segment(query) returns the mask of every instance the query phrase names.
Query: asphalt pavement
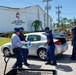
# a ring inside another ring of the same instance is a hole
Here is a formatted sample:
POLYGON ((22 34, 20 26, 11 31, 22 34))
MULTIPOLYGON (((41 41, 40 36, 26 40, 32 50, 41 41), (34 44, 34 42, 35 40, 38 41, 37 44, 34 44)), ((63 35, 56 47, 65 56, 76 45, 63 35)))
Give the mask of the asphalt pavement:
MULTIPOLYGON (((33 69, 42 69, 55 70, 57 71, 57 75, 76 75, 76 60, 74 61, 70 60, 70 58, 72 51, 72 47, 69 43, 69 47, 67 51, 62 55, 57 56, 57 66, 45 65, 45 62, 47 61, 42 61, 37 58, 39 57, 31 57, 33 56, 28 57, 28 63, 31 65, 28 67, 24 65, 23 64, 23 68, 28 69, 28 68, 33 69)), ((4 68, 5 64, 3 55, 0 50, 0 75, 3 75, 4 68)), ((7 71, 6 72, 10 71, 12 68, 11 68, 15 61, 15 57, 11 57, 8 63, 7 67, 7 71)))

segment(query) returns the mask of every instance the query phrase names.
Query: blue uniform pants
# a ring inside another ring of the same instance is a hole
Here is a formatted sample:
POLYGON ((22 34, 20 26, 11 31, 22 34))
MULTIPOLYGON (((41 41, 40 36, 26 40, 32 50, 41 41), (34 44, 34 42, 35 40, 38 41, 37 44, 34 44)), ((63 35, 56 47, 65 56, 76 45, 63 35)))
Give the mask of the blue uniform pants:
POLYGON ((50 45, 52 46, 48 46, 47 53, 47 61, 53 60, 51 61, 56 62, 56 58, 54 53, 55 49, 55 45, 50 45))
POLYGON ((24 64, 27 64, 27 58, 29 51, 28 53, 28 49, 22 48, 22 53, 24 64))
POLYGON ((74 60, 76 56, 76 46, 73 44, 72 56, 71 56, 74 60))
POLYGON ((14 48, 13 51, 15 55, 17 60, 16 61, 14 65, 12 66, 15 67, 22 68, 22 59, 21 48, 14 48))

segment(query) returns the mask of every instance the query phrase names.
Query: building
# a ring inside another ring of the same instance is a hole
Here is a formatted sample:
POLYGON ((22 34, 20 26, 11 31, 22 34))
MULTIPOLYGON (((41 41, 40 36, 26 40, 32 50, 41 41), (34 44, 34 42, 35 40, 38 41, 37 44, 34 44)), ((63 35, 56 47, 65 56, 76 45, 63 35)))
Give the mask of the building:
MULTIPOLYGON (((24 8, 14 8, 2 6, 0 6, 0 33, 6 32, 13 31, 14 28, 17 27, 24 27, 25 31, 30 31, 30 32, 35 30, 31 27, 32 22, 36 20, 38 20, 42 21, 42 26, 44 29, 47 25, 47 13, 38 5, 33 5, 35 6, 31 6, 24 8)), ((52 28, 52 19, 48 14, 49 21, 48 25, 49 24, 48 26, 50 27, 51 30, 52 28)))

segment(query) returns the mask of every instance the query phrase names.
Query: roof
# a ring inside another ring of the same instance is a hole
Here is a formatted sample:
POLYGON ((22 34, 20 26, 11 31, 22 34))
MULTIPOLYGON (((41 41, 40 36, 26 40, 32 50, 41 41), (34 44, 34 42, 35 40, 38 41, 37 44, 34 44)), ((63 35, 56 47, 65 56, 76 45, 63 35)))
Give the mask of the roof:
MULTIPOLYGON (((22 8, 16 8, 4 6, 0 6, 0 8, 12 9, 16 10, 23 9, 27 9, 33 7, 37 7, 41 9, 46 15, 47 13, 38 5, 32 5, 34 6, 30 6, 22 8)), ((52 19, 50 15, 48 15, 51 19, 52 19)))
MULTIPOLYGON (((39 7, 46 15, 47 13, 38 5, 35 5, 31 6, 25 7, 25 9, 33 7, 39 7)), ((51 19, 52 19, 50 15, 48 15, 51 19)))

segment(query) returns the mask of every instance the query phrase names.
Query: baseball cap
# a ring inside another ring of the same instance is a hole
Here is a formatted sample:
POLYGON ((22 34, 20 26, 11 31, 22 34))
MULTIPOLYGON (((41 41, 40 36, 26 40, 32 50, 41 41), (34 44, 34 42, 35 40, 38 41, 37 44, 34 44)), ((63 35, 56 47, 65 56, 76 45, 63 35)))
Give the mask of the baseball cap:
POLYGON ((24 28, 22 27, 19 28, 22 30, 24 30, 24 28))
POLYGON ((46 27, 45 30, 49 30, 49 27, 46 27))
POLYGON ((14 32, 19 32, 21 30, 18 28, 14 28, 14 32))

